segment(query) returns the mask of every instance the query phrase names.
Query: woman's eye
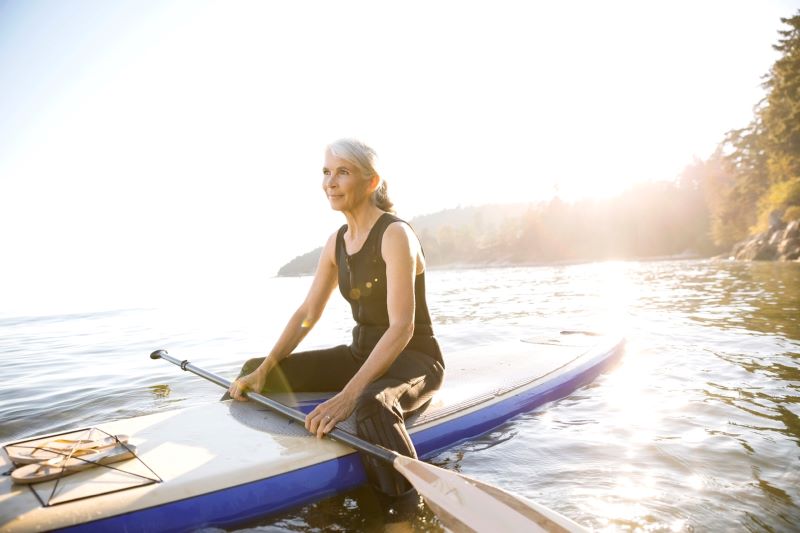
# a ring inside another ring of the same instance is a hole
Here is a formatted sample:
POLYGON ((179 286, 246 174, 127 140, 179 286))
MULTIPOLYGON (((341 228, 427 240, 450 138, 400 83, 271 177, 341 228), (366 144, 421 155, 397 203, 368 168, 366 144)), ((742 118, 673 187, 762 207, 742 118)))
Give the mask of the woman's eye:
POLYGON ((323 172, 322 172, 324 176, 328 176, 332 173, 329 170, 325 169, 324 168, 323 172))
POLYGON ((349 170, 345 169, 341 169, 340 173, 344 175, 348 175, 350 174, 349 170))

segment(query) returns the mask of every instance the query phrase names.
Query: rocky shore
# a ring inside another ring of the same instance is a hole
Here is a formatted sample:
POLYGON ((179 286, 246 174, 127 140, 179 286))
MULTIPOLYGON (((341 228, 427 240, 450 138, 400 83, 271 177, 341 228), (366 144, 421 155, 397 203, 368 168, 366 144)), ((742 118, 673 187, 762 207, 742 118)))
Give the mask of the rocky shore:
POLYGON ((791 261, 800 261, 800 220, 795 220, 789 223, 776 223, 768 230, 758 234, 736 244, 731 251, 731 257, 738 260, 768 260, 791 261))

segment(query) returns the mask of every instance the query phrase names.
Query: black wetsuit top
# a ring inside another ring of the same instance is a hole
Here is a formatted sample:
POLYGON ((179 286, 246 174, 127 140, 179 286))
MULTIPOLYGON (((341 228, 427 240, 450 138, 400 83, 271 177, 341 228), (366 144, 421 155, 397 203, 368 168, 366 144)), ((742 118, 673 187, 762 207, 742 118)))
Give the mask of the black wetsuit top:
MULTIPOLYGON (((407 223, 401 219, 389 213, 384 213, 373 225, 361 249, 352 255, 347 253, 343 237, 348 227, 344 224, 338 231, 336 242, 336 258, 338 270, 338 284, 341 293, 350 304, 356 325, 353 330, 353 343, 351 347, 356 354, 366 358, 389 327, 387 296, 386 266, 381 253, 381 245, 384 232, 389 225, 395 222, 407 223)), ((425 273, 423 272, 415 277, 415 325, 414 334, 405 349, 422 352, 436 359, 444 366, 440 348, 433 334, 430 316, 425 297, 425 273)))

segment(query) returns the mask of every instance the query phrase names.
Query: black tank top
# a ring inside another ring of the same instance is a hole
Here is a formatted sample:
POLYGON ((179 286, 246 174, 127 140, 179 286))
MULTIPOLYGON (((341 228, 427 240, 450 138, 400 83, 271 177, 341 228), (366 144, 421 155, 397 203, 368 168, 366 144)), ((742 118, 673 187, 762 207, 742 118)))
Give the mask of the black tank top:
MULTIPOLYGON (((343 237, 349 226, 344 225, 338 230, 336 242, 336 258, 338 270, 338 283, 341 294, 349 302, 356 325, 353 330, 353 350, 358 356, 367 357, 389 326, 387 299, 386 265, 381 255, 381 245, 384 232, 389 225, 396 222, 407 223, 401 219, 389 213, 384 213, 373 225, 361 249, 352 255, 347 253, 343 237)), ((415 325, 414 334, 406 349, 410 349, 428 354, 443 364, 440 348, 433 334, 430 316, 425 297, 425 271, 415 277, 415 325)))

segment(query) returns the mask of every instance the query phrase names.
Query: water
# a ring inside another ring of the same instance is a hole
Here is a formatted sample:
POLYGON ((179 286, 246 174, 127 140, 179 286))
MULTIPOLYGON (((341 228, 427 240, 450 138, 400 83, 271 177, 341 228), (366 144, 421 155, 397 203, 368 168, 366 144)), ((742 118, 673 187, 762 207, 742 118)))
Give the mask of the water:
MULTIPOLYGON (((622 364, 567 398, 513 420, 489 434, 463 444, 429 459, 434 463, 518 492, 595 529, 614 531, 794 531, 800 526, 800 264, 681 261, 601 263, 552 267, 430 271, 429 300, 445 350, 555 328, 625 328, 629 342, 622 364)), ((146 357, 151 350, 162 347, 213 371, 233 377, 244 359, 263 353, 281 329, 290 309, 305 293, 309 279, 267 279, 260 285, 210 301, 199 300, 185 305, 164 304, 155 309, 130 309, 18 316, 0 315, 0 441, 118 418, 216 401, 219 387, 146 357)), ((381 505, 370 490, 363 488, 247 525, 257 531, 369 530, 382 528, 381 505)), ((303 346, 327 346, 347 338, 350 325, 345 305, 335 294, 324 317, 303 346)), ((413 529, 441 530, 439 522, 423 504, 412 515, 413 529)))

